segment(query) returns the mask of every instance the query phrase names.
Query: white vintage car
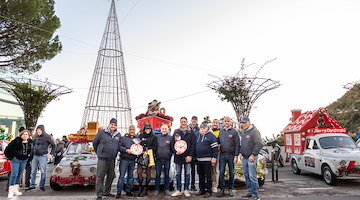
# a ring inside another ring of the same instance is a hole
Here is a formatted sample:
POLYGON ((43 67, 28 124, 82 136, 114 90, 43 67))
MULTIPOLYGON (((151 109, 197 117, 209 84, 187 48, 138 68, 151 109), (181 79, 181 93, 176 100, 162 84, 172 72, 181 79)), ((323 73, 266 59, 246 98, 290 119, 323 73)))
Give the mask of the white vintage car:
POLYGON ((92 144, 92 142, 84 141, 74 142, 73 140, 69 145, 65 152, 64 156, 58 165, 54 169, 50 178, 50 185, 53 190, 61 190, 65 186, 76 184, 78 184, 86 186, 91 185, 95 185, 96 181, 97 160, 97 156, 94 151, 92 144))
POLYGON ((340 133, 325 133, 321 134, 317 134, 313 136, 307 136, 306 139, 305 149, 302 154, 298 155, 294 154, 290 154, 292 170, 295 174, 300 174, 302 170, 318 174, 323 176, 325 182, 329 185, 335 185, 337 179, 347 179, 360 178, 360 149, 356 145, 352 138, 346 134, 340 133))

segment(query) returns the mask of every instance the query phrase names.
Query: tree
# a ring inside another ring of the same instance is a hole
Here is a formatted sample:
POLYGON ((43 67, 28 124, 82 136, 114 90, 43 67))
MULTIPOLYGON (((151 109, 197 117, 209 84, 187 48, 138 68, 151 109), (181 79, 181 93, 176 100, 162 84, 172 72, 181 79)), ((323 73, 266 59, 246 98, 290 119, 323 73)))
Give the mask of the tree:
POLYGON ((327 106, 327 110, 330 115, 334 117, 337 121, 345 127, 349 133, 356 133, 360 124, 360 81, 356 81, 356 82, 345 84, 344 88, 348 89, 348 90, 344 95, 334 102, 327 106))
POLYGON ((0 88, 5 90, 11 94, 16 99, 24 113, 25 123, 26 127, 32 127, 36 126, 38 119, 45 108, 47 104, 54 100, 61 95, 73 92, 72 90, 64 86, 57 85, 46 81, 41 81, 23 78, 16 79, 12 78, 4 79, 6 78, 0 78, 0 88))
POLYGON ((276 58, 271 60, 264 63, 256 73, 254 77, 250 77, 246 75, 244 69, 251 65, 245 65, 245 61, 243 58, 240 71, 234 76, 225 76, 224 78, 216 77, 219 80, 214 81, 207 85, 210 88, 214 90, 218 93, 221 100, 224 101, 230 102, 236 114, 237 120, 240 121, 243 116, 248 117, 254 104, 259 97, 266 92, 279 87, 280 83, 276 81, 266 78, 261 78, 257 77, 258 74, 263 67, 267 64, 275 60, 276 58))
POLYGON ((33 73, 41 69, 41 63, 52 58, 62 50, 62 46, 59 40, 58 36, 53 37, 54 31, 60 27, 60 20, 54 13, 54 0, 2 0, 0 3, 0 71, 9 71, 19 73, 24 72, 29 73, 33 73))

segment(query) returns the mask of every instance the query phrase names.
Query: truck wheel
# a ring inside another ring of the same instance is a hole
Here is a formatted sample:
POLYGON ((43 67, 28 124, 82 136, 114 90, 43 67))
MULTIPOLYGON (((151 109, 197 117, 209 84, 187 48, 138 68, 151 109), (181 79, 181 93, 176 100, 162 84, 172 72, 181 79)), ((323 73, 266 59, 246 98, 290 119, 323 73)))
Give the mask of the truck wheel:
POLYGON ((336 182, 336 176, 332 171, 329 166, 324 166, 323 169, 323 174, 322 172, 324 180, 327 183, 325 184, 332 185, 334 186, 336 182))
POLYGON ((301 172, 301 171, 298 167, 296 162, 295 159, 292 159, 291 162, 292 170, 294 174, 300 174, 301 172))
POLYGON ((55 183, 50 180, 50 187, 55 191, 59 191, 63 189, 63 186, 58 185, 60 184, 55 183))

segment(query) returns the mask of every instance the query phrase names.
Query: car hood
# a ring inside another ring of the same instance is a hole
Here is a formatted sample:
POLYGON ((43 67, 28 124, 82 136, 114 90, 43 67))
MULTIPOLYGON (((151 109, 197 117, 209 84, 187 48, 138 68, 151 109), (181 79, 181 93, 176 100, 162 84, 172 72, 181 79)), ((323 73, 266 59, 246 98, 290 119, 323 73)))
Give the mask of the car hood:
POLYGON ((98 160, 96 154, 70 154, 72 155, 67 155, 63 158, 59 164, 61 166, 69 166, 74 160, 78 160, 81 165, 81 166, 96 165, 98 160))
POLYGON ((345 159, 360 160, 360 151, 359 149, 343 148, 339 148, 335 149, 329 149, 323 150, 323 151, 322 155, 325 157, 340 158, 345 159))

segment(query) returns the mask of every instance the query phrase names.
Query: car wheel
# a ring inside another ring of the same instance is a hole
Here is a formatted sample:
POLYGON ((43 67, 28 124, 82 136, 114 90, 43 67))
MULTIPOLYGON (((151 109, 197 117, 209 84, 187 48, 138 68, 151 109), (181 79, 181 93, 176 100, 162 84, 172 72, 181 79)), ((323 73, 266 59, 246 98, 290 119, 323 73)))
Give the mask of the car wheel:
POLYGON ((265 176, 264 179, 258 178, 258 183, 259 187, 263 186, 265 182, 265 176))
POLYGON ((325 184, 332 185, 334 186, 336 182, 336 176, 332 171, 329 166, 324 166, 323 169, 323 174, 322 172, 324 180, 327 183, 325 184))
POLYGON ((59 184, 55 183, 50 180, 50 186, 54 191, 58 191, 62 190, 64 186, 60 186, 59 184))
POLYGON ((294 174, 300 174, 301 172, 301 171, 298 167, 296 162, 295 159, 292 159, 291 162, 292 170, 294 174))

